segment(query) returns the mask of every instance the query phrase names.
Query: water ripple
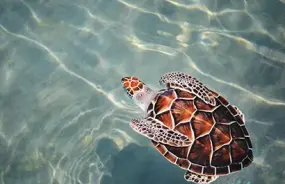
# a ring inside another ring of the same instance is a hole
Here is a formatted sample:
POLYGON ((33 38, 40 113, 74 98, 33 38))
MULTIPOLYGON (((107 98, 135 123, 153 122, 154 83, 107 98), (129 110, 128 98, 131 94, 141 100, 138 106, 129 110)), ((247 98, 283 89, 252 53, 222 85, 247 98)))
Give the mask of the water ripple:
MULTIPOLYGON (((124 168, 128 168, 128 160, 133 157, 146 159, 150 171, 155 167, 150 163, 157 163, 160 157, 155 156, 155 149, 149 149, 150 142, 129 128, 129 120, 143 116, 142 112, 124 93, 120 81, 122 76, 136 75, 152 88, 159 89, 158 80, 166 72, 177 70, 191 74, 226 97, 243 111, 247 120, 247 126, 253 140, 256 158, 253 167, 241 173, 218 179, 222 183, 260 183, 258 178, 264 181, 270 177, 275 183, 280 183, 275 173, 265 171, 279 165, 269 158, 277 158, 283 166, 284 159, 279 155, 273 156, 284 148, 284 136, 281 131, 280 124, 284 118, 285 100, 284 93, 285 69, 285 30, 285 25, 282 21, 283 12, 278 12, 278 6, 274 12, 263 12, 266 8, 275 4, 270 1, 231 1, 227 2, 216 0, 165 0, 152 1, 106 0, 78 0, 71 2, 67 0, 33 1, 2 1, 0 9, 0 108, 0 141, 2 148, 0 153, 1 177, 0 183, 41 183, 60 184, 119 183, 118 175, 140 183, 136 177, 141 175, 142 163, 133 161, 131 166, 133 171, 128 173, 123 169, 115 170, 122 167, 121 162, 125 164, 124 168), (252 173, 263 173, 264 177, 252 173)), ((165 166, 165 170, 155 169, 155 176, 150 176, 156 178, 169 169, 165 166)), ((184 182, 182 175, 173 174, 175 181, 184 182)), ((173 180, 162 178, 164 184, 173 180)), ((281 7, 283 1, 274 2, 281 7)))

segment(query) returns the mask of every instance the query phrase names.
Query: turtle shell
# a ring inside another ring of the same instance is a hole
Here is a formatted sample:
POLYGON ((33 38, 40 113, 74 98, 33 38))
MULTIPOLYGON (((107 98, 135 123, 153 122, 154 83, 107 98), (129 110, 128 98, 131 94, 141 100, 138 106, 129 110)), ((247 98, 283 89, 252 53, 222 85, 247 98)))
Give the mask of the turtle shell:
POLYGON ((147 110, 148 116, 156 119, 171 129, 179 132, 185 135, 193 142, 190 146, 184 147, 175 147, 159 143, 152 141, 157 150, 170 161, 175 164, 184 169, 189 170, 195 173, 206 175, 224 175, 241 170, 241 169, 250 165, 253 160, 252 145, 248 132, 242 119, 235 108, 223 97, 212 91, 215 96, 216 102, 215 106, 207 104, 201 99, 194 94, 184 89, 174 89, 170 88, 165 90, 161 90, 151 103, 147 110))

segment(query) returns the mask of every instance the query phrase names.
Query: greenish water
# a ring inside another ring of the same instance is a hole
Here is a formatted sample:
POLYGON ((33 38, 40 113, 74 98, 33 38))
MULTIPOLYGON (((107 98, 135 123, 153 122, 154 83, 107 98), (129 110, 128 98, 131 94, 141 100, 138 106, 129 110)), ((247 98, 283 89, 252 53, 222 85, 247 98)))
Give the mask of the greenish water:
POLYGON ((278 184, 285 183, 285 113, 285 3, 281 0, 239 1, 209 0, 75 0, 1 0, 0 5, 0 171, 0 184, 135 184, 188 184, 183 178, 184 171, 171 164, 158 153, 147 139, 134 132, 128 124, 131 119, 141 117, 142 113, 132 102, 124 92, 119 80, 124 76, 135 75, 155 90, 161 88, 157 82, 163 74, 170 71, 182 71, 196 77, 209 87, 224 95, 233 104, 239 107, 245 115, 247 127, 253 141, 255 161, 252 165, 238 173, 217 179, 214 183, 229 184, 278 184))

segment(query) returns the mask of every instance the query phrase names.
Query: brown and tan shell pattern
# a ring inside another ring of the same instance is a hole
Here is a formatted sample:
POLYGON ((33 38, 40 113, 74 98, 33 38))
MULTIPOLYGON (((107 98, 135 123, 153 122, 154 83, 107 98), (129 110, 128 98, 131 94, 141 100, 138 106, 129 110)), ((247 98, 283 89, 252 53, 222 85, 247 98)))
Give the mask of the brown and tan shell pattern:
POLYGON ((208 175, 225 175, 239 170, 250 165, 253 160, 252 145, 248 132, 245 127, 245 124, 235 108, 223 97, 212 91, 215 95, 216 105, 212 106, 206 103, 195 95, 184 89, 171 89, 162 90, 155 98, 149 106, 147 111, 149 116, 161 121, 164 125, 185 135, 193 142, 190 146, 184 147, 175 147, 159 143, 152 141, 157 150, 171 162, 186 170, 199 174, 208 175))

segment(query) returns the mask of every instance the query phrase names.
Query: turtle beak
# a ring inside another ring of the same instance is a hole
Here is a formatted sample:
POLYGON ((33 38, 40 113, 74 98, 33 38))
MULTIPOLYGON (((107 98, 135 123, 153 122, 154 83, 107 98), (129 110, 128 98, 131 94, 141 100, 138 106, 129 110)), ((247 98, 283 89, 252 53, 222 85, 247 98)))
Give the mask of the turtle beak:
POLYGON ((123 77, 121 80, 121 84, 122 82, 123 86, 125 89, 130 88, 131 81, 131 77, 123 77))
POLYGON ((128 82, 130 81, 130 77, 123 77, 121 80, 121 81, 124 85, 124 87, 127 83, 128 82))

